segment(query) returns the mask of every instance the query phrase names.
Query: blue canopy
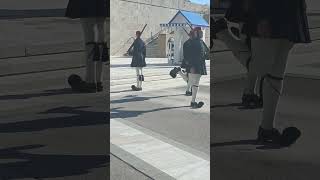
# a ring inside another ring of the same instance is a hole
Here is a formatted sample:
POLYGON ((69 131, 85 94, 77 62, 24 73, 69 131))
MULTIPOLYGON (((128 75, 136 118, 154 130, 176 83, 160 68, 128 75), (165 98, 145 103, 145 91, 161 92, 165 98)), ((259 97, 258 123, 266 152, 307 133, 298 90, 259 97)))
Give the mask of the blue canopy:
POLYGON ((180 14, 185 17, 185 18, 188 22, 190 25, 204 27, 209 27, 209 25, 205 19, 198 13, 186 11, 181 11, 179 10, 176 15, 172 18, 168 24, 172 24, 170 23, 176 18, 178 14, 180 14))

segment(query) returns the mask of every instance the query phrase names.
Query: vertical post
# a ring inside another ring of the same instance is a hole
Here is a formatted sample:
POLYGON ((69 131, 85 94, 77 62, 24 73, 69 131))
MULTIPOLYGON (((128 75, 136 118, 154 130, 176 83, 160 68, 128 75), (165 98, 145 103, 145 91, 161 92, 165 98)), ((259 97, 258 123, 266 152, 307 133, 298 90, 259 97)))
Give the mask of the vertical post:
POLYGON ((175 32, 174 33, 174 64, 176 65, 180 65, 182 63, 183 57, 183 43, 188 39, 188 35, 184 32, 183 27, 178 26, 175 32))
POLYGON ((181 60, 180 61, 181 57, 180 55, 181 47, 182 35, 181 31, 181 27, 176 27, 176 31, 174 33, 174 62, 173 60, 174 65, 178 65, 181 60))

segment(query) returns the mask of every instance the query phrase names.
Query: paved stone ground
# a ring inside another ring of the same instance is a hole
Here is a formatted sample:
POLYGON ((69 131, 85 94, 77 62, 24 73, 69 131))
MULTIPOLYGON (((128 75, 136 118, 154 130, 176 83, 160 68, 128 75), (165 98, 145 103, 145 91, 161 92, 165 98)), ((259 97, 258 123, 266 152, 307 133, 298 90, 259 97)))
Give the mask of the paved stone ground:
POLYGON ((211 108, 213 124, 211 127, 212 131, 212 165, 213 174, 216 179, 270 179, 292 179, 296 180, 313 179, 317 176, 320 165, 319 147, 316 140, 320 135, 318 132, 320 113, 317 111, 320 104, 320 97, 318 94, 320 88, 319 84, 320 80, 309 79, 303 78, 287 77, 284 86, 285 86, 284 93, 280 101, 276 125, 280 130, 289 126, 298 126, 302 131, 302 136, 295 145, 289 148, 277 149, 254 145, 253 140, 256 138, 257 128, 261 119, 261 110, 245 110, 236 105, 240 102, 241 92, 240 90, 244 82, 241 80, 233 80, 217 83, 215 87, 213 110, 211 108))
POLYGON ((36 18, 4 19, 0 20, 0 26, 2 30, 0 34, 1 45, 0 46, 0 58, 15 57, 28 56, 33 55, 58 53, 83 50, 83 36, 82 32, 81 25, 78 19, 74 20, 62 17, 42 17, 36 18))
MULTIPOLYGON (((1 118, 0 129, 1 136, 0 145, 0 174, 2 179, 99 179, 107 179, 108 175, 109 160, 107 154, 109 148, 108 143, 109 117, 105 110, 109 108, 107 103, 108 98, 106 93, 90 94, 73 94, 67 85, 66 78, 73 73, 83 75, 83 68, 74 68, 55 70, 39 72, 23 72, 19 74, 1 75, 0 80, 0 96, 1 118)), ((185 84, 181 78, 173 79, 167 73, 172 67, 165 65, 166 59, 151 59, 147 62, 151 65, 145 70, 146 79, 144 90, 145 94, 126 92, 135 80, 135 70, 128 68, 128 63, 126 59, 117 58, 115 63, 111 68, 111 95, 115 113, 121 117, 170 140, 177 144, 182 144, 185 151, 199 156, 208 158, 210 150, 209 143, 209 135, 210 131, 209 124, 209 76, 203 78, 199 98, 206 102, 206 106, 198 111, 192 110, 188 107, 190 99, 183 96, 185 84), (132 104, 137 104, 136 111, 132 108, 132 104), (163 117, 157 120, 152 117, 163 117)), ((115 168, 112 175, 119 173, 124 174, 123 179, 139 178, 145 176, 129 163, 122 161, 119 157, 111 156, 115 168)), ((24 57, 16 58, 16 62, 22 62, 25 69, 33 68, 35 63, 36 59, 57 59, 57 55, 39 56, 29 57, 29 61, 25 61, 24 57)), ((59 59, 74 57, 81 57, 81 52, 75 53, 60 54, 59 59)), ((1 63, 5 65, 11 59, 3 59, 1 63)), ((106 74, 105 79, 110 79, 106 74)))
MULTIPOLYGON (((0 78, 0 121, 0 179, 59 179, 63 180, 80 179, 106 179, 108 176, 109 158, 107 153, 109 148, 107 144, 109 124, 109 115, 106 111, 107 107, 107 93, 89 94, 76 94, 72 93, 67 84, 66 79, 70 73, 82 73, 83 69, 72 69, 66 70, 5 76, 0 78)), ((25 68, 29 68, 26 63, 25 68)))
MULTIPOLYGON (((249 111, 240 109, 229 104, 240 102, 242 80, 238 78, 245 72, 228 52, 218 53, 213 60, 215 66, 211 78, 211 94, 209 90, 209 77, 205 77, 198 97, 208 103, 210 95, 214 106, 211 115, 212 123, 204 118, 209 115, 209 103, 202 110, 194 111, 182 106, 189 105, 189 100, 184 98, 184 84, 182 79, 171 79, 167 73, 171 67, 164 65, 163 61, 152 60, 153 64, 145 72, 147 78, 144 88, 144 94, 127 91, 131 84, 135 82, 134 70, 128 68, 128 60, 116 58, 111 71, 111 99, 115 116, 124 118, 137 125, 175 142, 183 145, 186 151, 204 157, 211 155, 214 179, 312 179, 319 167, 318 145, 314 142, 319 135, 317 130, 319 114, 316 108, 319 106, 319 66, 318 57, 319 43, 315 42, 310 45, 297 45, 290 55, 288 70, 288 77, 285 83, 284 95, 281 99, 277 125, 281 128, 290 125, 295 125, 303 129, 303 136, 292 148, 278 149, 270 149, 249 144, 256 134, 256 128, 260 119, 260 114, 258 110, 249 111), (210 152, 208 138, 210 131, 207 123, 211 124, 212 139, 210 152), (195 118, 202 119, 194 122, 195 118), (155 114, 157 119, 152 120, 155 114)), ((67 76, 72 73, 81 73, 80 52, 52 55, 28 57, 20 57, 9 59, 3 56, 0 62, 1 66, 0 88, 0 134, 0 178, 5 179, 105 179, 108 174, 109 161, 106 154, 108 147, 106 140, 108 136, 108 116, 105 112, 107 95, 103 93, 95 94, 72 94, 68 88, 66 81, 67 76), (68 70, 61 69, 63 62, 56 68, 52 68, 57 60, 61 62, 72 59, 68 70), (27 72, 22 69, 37 69, 40 61, 43 72, 27 72), (50 70, 44 65, 50 62, 50 70), (84 160, 88 164, 81 164, 84 160)), ((145 175, 117 157, 111 156, 116 168, 115 173, 124 172, 124 178, 134 177, 143 179, 145 175)), ((19 43, 22 37, 20 33, 11 33, 16 35, 16 41, 11 44, 19 43)), ((45 29, 54 25, 55 21, 44 26, 34 26, 45 29)), ((47 41, 52 41, 46 34, 40 35, 47 41)), ((24 48, 17 52, 25 53, 24 48)), ((10 53, 15 51, 10 47, 10 53)), ((59 33, 53 38, 60 37, 59 33)), ((316 29, 313 34, 317 35, 316 29)), ((318 21, 316 16, 314 22, 318 21)))
POLYGON ((213 76, 212 78, 214 82, 211 89, 212 104, 211 113, 211 156, 211 169, 214 179, 221 180, 237 179, 242 180, 288 180, 318 179, 318 170, 320 166, 319 147, 317 140, 320 136, 318 131, 320 114, 318 112, 320 100, 319 92, 320 88, 319 84, 320 80, 319 71, 319 41, 306 45, 296 45, 290 54, 287 69, 287 76, 284 82, 284 91, 280 101, 277 117, 276 125, 280 130, 289 126, 298 126, 302 131, 302 136, 292 147, 279 149, 265 146, 254 145, 253 140, 256 138, 257 128, 261 119, 261 110, 249 110, 241 109, 238 104, 240 103, 244 81, 240 78, 244 71, 239 65, 229 52, 215 53, 213 76), (233 77, 220 79, 220 77, 227 77, 233 74, 233 77))
MULTIPOLYGON (((210 101, 210 77, 205 75, 202 79, 198 98, 206 103, 203 108, 195 110, 188 107, 192 98, 184 96, 185 88, 185 83, 182 78, 172 79, 168 73, 173 67, 167 65, 167 59, 147 59, 148 66, 144 69, 145 79, 142 92, 131 92, 131 84, 135 84, 135 69, 129 68, 130 59, 120 58, 113 58, 111 62, 111 88, 110 92, 111 98, 111 118, 120 118, 149 131, 165 138, 164 142, 176 144, 182 144, 184 151, 189 152, 200 157, 209 159, 210 148, 209 144, 210 138, 210 117, 209 113, 210 101)), ((145 164, 134 167, 138 169, 143 169, 151 164, 145 164)), ((110 151, 119 156, 126 156, 117 152, 110 151)), ((129 161, 128 164, 136 164, 129 161)), ((110 171, 112 177, 113 170, 110 171)), ((174 161, 174 156, 171 161, 174 161)))

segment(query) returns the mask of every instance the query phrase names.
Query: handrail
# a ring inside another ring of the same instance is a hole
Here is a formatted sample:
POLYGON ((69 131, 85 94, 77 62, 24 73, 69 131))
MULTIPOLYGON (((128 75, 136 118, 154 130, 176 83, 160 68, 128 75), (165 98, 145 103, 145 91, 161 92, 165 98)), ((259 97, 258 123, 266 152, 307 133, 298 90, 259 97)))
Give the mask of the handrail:
POLYGON ((145 44, 148 45, 149 44, 154 40, 158 38, 161 32, 163 32, 163 30, 161 30, 159 31, 148 39, 146 41, 145 39, 145 44))
MULTIPOLYGON (((153 35, 149 38, 145 40, 145 44, 147 45, 151 43, 153 41, 159 37, 159 34, 164 30, 161 30, 159 31, 155 34, 153 35)), ((123 44, 118 50, 111 54, 114 55, 118 53, 125 48, 125 47, 129 42, 132 38, 134 41, 134 37, 130 37, 127 41, 123 43, 123 44)), ((123 54, 126 56, 127 54, 128 53, 123 54)))
POLYGON ((129 37, 131 38, 128 38, 126 42, 124 42, 122 46, 115 52, 111 55, 113 55, 116 54, 124 48, 125 48, 125 47, 129 42, 132 38, 134 42, 135 38, 133 37, 129 37))

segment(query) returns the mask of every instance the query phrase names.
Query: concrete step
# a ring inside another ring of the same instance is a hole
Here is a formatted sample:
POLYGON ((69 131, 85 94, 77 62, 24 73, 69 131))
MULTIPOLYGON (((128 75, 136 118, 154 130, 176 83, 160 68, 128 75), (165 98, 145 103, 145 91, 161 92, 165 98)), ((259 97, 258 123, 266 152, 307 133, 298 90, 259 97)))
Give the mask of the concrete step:
POLYGON ((147 51, 147 57, 156 57, 160 58, 161 56, 161 54, 159 48, 158 41, 157 40, 153 41, 150 45, 149 43, 146 49, 147 51))

